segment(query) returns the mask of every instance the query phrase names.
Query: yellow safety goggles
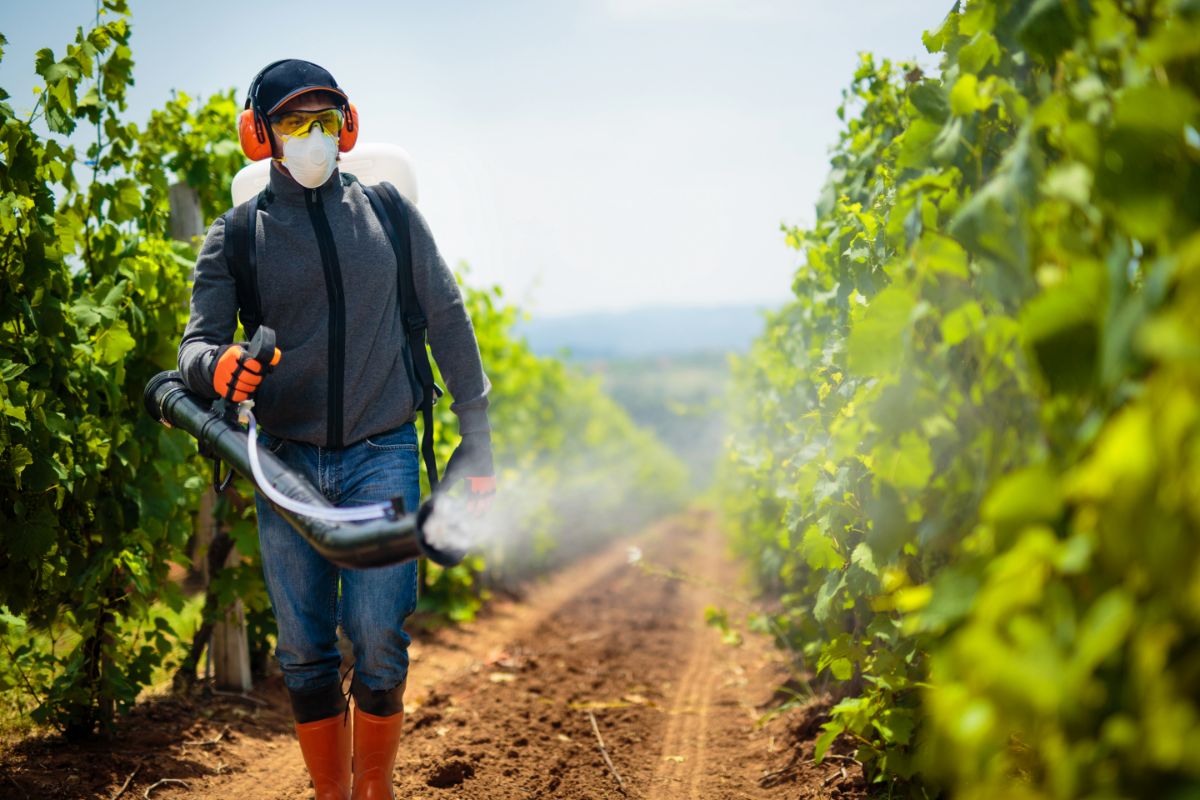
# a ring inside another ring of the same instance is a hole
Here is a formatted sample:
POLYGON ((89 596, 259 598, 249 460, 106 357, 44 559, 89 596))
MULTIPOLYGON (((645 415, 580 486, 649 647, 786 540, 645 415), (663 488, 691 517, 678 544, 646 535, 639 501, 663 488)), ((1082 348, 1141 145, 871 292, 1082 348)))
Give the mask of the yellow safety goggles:
POLYGON ((343 112, 336 108, 330 108, 319 110, 310 111, 304 110, 293 110, 274 115, 270 119, 271 123, 275 130, 281 134, 292 137, 304 137, 312 130, 313 123, 319 123, 324 131, 329 134, 336 134, 341 130, 344 120, 343 112))

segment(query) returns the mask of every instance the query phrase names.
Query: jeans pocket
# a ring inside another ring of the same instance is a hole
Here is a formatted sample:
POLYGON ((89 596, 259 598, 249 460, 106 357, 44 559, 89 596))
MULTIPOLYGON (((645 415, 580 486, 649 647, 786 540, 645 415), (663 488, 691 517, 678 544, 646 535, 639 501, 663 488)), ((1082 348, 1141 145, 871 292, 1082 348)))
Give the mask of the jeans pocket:
POLYGON ((417 440, 415 427, 410 423, 394 429, 367 437, 364 442, 369 449, 389 451, 406 450, 417 451, 417 440))

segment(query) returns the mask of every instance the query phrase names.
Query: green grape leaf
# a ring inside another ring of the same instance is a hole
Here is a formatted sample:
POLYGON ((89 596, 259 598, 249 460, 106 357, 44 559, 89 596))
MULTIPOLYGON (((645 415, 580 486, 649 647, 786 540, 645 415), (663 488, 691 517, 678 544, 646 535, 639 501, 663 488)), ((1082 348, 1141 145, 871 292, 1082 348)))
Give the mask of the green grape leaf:
POLYGON ((806 529, 800 545, 801 552, 809 567, 815 570, 840 570, 845 564, 845 560, 838 550, 833 540, 821 533, 817 526, 813 525, 806 529))

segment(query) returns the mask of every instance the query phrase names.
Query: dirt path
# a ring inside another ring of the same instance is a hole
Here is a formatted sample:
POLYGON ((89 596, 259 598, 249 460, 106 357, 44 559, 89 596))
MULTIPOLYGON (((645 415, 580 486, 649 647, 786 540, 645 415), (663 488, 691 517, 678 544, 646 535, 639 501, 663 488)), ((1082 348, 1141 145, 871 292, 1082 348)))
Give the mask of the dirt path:
MULTIPOLYGON (((809 757, 820 706, 783 715, 762 726, 756 724, 785 675, 779 656, 765 639, 750 634, 738 648, 722 643, 720 632, 703 623, 706 605, 729 605, 718 587, 736 585, 736 570, 726 556, 714 518, 704 512, 693 512, 670 519, 565 571, 530 591, 521 603, 498 603, 478 622, 417 641, 412 650, 406 733, 395 771, 397 797, 497 800, 627 798, 702 800, 865 796, 860 779, 841 761, 812 766, 809 757), (639 566, 628 563, 631 544, 644 554, 639 566), (694 576, 690 581, 664 577, 667 570, 694 576), (603 739, 611 767, 600 749, 597 731, 603 739)), ((252 701, 219 700, 207 708, 169 699, 143 704, 117 741, 82 748, 35 741, 7 749, 0 758, 0 797, 112 797, 136 769, 124 797, 140 797, 152 783, 167 777, 187 782, 159 786, 151 797, 186 800, 312 797, 293 734, 282 689, 277 680, 261 688, 252 701)))

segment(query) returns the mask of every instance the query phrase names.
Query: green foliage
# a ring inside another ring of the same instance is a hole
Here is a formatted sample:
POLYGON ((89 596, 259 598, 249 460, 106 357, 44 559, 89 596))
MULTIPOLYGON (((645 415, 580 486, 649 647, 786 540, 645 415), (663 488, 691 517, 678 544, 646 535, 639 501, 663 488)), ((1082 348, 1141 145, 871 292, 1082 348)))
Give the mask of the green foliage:
MULTIPOLYGON (((203 221, 208 225, 230 207, 232 177, 246 164, 233 128, 233 122, 242 108, 235 101, 235 89, 210 96, 202 105, 195 105, 189 96, 182 93, 174 94, 162 109, 152 112, 140 142, 141 161, 164 165, 167 171, 153 171, 139 174, 146 184, 165 176, 185 184, 196 191, 199 197, 203 221)), ((153 183, 155 191, 166 194, 167 184, 153 183)))
POLYGON ((177 638, 190 634, 190 623, 174 622, 185 600, 167 577, 169 562, 186 563, 184 550, 202 481, 191 445, 153 422, 142 410, 141 389, 153 374, 172 367, 188 306, 193 247, 168 239, 168 185, 178 179, 195 181, 207 209, 215 208, 232 175, 232 93, 215 97, 194 111, 188 97, 175 97, 142 129, 121 119, 132 67, 126 4, 108 2, 105 13, 115 18, 87 32, 80 30, 60 61, 49 48, 38 51, 36 69, 44 81, 31 119, 19 119, 8 104, 0 103, 0 366, 5 381, 0 389, 0 607, 6 666, 0 689, 28 692, 34 720, 86 734, 131 704, 143 686, 171 660, 177 638), (73 143, 92 128, 96 139, 80 154, 73 143), (151 637, 130 634, 151 629, 151 637))
POLYGON ((28 671, 52 677, 33 715, 74 732, 87 732, 130 703, 164 655, 167 630, 150 642, 116 635, 121 628, 149 620, 152 599, 161 597, 177 612, 183 601, 176 591, 163 593, 169 558, 177 557, 188 532, 188 509, 198 487, 179 444, 140 410, 141 388, 152 374, 173 364, 177 331, 187 307, 187 287, 183 277, 190 252, 166 240, 165 166, 140 154, 141 132, 120 121, 131 65, 124 2, 105 3, 116 18, 76 37, 61 60, 48 49, 38 51, 36 69, 44 80, 32 119, 18 119, 9 105, 0 102, 0 370, 3 374, 0 452, 0 606, 7 607, 6 630, 15 618, 34 626, 67 625, 77 644, 64 651, 18 651, 9 658, 34 660, 28 671), (81 155, 66 137, 80 125, 95 126, 97 139, 81 155), (40 118, 51 135, 39 136, 34 125, 40 118))
POLYGON ((737 366, 740 396, 751 398, 732 443, 729 511, 764 586, 780 596, 782 638, 802 651, 843 697, 818 743, 819 757, 839 734, 855 742, 870 779, 941 788, 963 798, 1182 797, 1200 790, 1200 536, 1195 487, 1200 479, 1200 334, 1200 45, 1200 7, 1185 1, 1152 3, 978 0, 959 5, 924 43, 943 58, 938 77, 864 56, 840 112, 846 120, 814 229, 785 232, 805 258, 793 281, 795 300, 773 316, 751 355, 737 366))

